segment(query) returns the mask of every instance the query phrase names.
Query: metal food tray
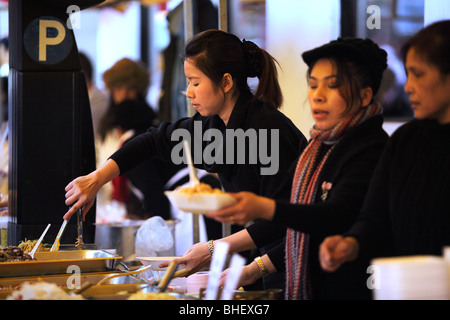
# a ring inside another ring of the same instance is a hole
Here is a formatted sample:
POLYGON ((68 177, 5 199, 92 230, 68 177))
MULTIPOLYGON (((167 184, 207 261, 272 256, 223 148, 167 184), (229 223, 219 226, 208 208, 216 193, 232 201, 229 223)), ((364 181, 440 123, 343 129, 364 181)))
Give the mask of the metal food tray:
POLYGON ((0 277, 32 276, 35 275, 62 274, 67 273, 68 267, 74 265, 80 268, 80 272, 97 272, 113 270, 118 259, 123 259, 123 257, 117 255, 111 254, 106 251, 100 250, 70 250, 66 251, 46 252, 36 252, 35 257, 36 260, 15 262, 0 262, 0 277))

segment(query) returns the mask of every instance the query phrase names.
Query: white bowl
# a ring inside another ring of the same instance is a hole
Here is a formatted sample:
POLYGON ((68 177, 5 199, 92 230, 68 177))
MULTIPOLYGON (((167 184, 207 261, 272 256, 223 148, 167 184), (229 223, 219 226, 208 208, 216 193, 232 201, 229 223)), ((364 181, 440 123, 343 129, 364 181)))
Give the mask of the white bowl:
POLYGON ((137 260, 141 261, 141 262, 144 266, 148 266, 150 265, 152 270, 159 271, 164 271, 168 268, 164 267, 164 268, 159 267, 160 264, 164 262, 168 262, 180 257, 172 256, 173 257, 167 256, 169 257, 136 257, 137 260))
POLYGON ((217 194, 200 193, 194 194, 189 195, 178 191, 166 191, 165 193, 166 195, 174 206, 183 211, 186 212, 198 214, 203 214, 212 211, 224 208, 228 206, 232 205, 237 202, 233 197, 228 194, 224 193, 217 194))

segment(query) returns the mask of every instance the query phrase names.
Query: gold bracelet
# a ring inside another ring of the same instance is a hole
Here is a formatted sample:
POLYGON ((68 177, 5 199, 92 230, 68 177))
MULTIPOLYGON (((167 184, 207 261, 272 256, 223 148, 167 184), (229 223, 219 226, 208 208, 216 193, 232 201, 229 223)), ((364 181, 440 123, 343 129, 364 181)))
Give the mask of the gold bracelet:
POLYGON ((207 243, 210 254, 210 259, 212 260, 213 255, 214 251, 214 245, 213 240, 209 240, 207 243))
POLYGON ((261 273, 263 277, 264 277, 270 274, 267 268, 263 262, 260 256, 259 256, 254 259, 254 260, 257 263, 261 273))

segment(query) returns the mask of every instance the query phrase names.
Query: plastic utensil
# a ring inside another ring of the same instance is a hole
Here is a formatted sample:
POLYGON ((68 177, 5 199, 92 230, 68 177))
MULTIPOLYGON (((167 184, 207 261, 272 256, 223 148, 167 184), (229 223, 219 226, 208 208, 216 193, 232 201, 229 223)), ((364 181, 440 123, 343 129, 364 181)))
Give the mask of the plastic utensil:
POLYGON ((193 186, 200 183, 197 176, 195 167, 194 167, 190 150, 189 144, 187 140, 185 140, 183 141, 184 145, 184 149, 186 156, 188 164, 190 180, 191 185, 193 186))
POLYGON ((35 253, 37 250, 44 237, 48 230, 51 225, 52 224, 48 224, 46 228, 35 245, 32 250, 29 254, 32 257, 30 258, 34 258, 35 253))
POLYGON ((166 272, 163 277, 159 283, 158 292, 160 293, 165 291, 170 281, 174 275, 176 268, 177 270, 178 263, 174 260, 172 261, 171 261, 168 267, 166 272))

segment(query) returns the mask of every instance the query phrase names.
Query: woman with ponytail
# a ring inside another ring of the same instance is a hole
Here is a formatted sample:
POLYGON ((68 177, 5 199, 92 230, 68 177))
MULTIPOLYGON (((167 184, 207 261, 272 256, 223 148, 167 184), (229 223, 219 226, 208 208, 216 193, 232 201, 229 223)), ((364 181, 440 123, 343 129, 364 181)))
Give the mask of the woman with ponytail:
POLYGON ((212 173, 217 173, 225 191, 233 192, 250 191, 264 196, 288 198, 289 194, 284 187, 289 181, 289 167, 306 145, 306 139, 292 122, 279 111, 283 101, 277 74, 276 61, 265 51, 252 42, 240 39, 229 33, 218 30, 208 30, 196 35, 187 43, 183 54, 185 74, 187 81, 186 95, 196 112, 194 116, 181 119, 173 123, 162 123, 158 128, 152 128, 128 142, 108 159, 104 165, 86 176, 79 177, 68 184, 66 188, 66 204, 72 206, 65 215, 64 220, 84 206, 83 212, 84 216, 92 206, 99 188, 117 176, 125 173, 148 159, 158 157, 172 163, 174 150, 179 150, 180 141, 184 134, 188 133, 195 166, 212 173), (236 141, 230 141, 227 134, 229 130, 239 133, 251 130, 257 134, 258 151, 265 150, 265 155, 271 156, 269 164, 266 158, 258 156, 254 160, 252 152, 255 142, 247 139, 237 147, 234 156, 227 154, 227 145, 236 145, 236 141), (254 95, 247 84, 248 77, 259 77, 259 83, 254 95), (217 161, 204 158, 205 152, 212 149, 216 150, 217 161), (221 133, 222 142, 208 138, 208 132, 221 133))
POLYGON ((235 205, 207 214, 218 221, 234 221, 240 224, 259 218, 265 221, 257 225, 251 225, 246 230, 257 247, 282 235, 272 231, 285 226, 285 244, 273 249, 244 268, 239 285, 245 285, 276 271, 285 271, 286 283, 285 299, 359 299, 370 298, 370 293, 366 286, 367 275, 365 261, 361 259, 335 275, 326 273, 320 268, 318 257, 319 244, 327 236, 335 233, 339 230, 344 231, 356 220, 368 187, 374 169, 388 137, 382 128, 382 106, 373 99, 379 88, 383 72, 387 66, 387 54, 369 39, 338 39, 301 55, 309 68, 307 76, 309 85, 308 98, 315 123, 310 132, 311 138, 308 145, 294 164, 292 172, 293 177, 290 201, 269 198, 249 192, 233 194, 237 201, 235 205))

